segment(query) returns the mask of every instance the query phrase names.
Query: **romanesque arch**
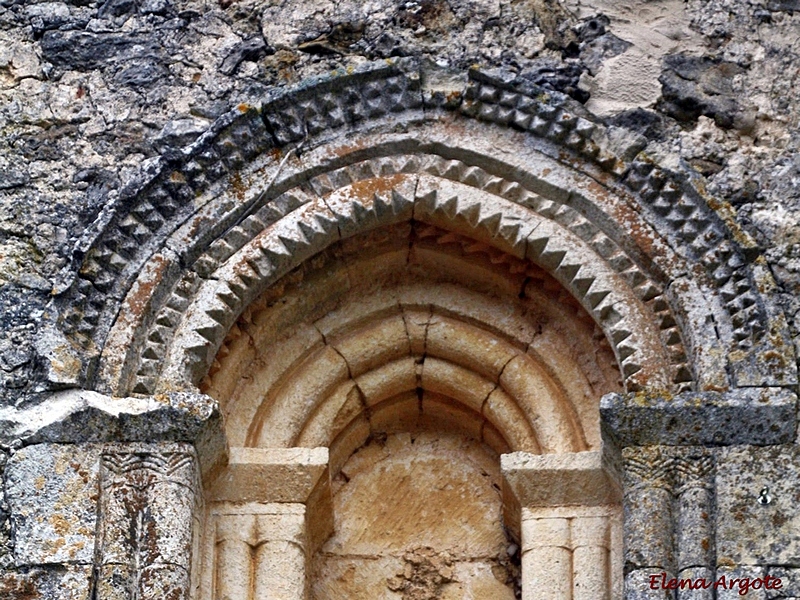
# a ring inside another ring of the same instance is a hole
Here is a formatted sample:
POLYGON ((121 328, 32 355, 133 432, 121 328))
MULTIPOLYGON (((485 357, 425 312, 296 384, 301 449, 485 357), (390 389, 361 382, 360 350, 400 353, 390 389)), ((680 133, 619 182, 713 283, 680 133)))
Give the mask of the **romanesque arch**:
POLYGON ((773 281, 723 207, 706 198, 686 173, 668 170, 643 153, 639 139, 620 129, 606 128, 564 97, 475 71, 461 77, 397 60, 319 81, 269 99, 260 107, 240 106, 190 147, 166 156, 102 216, 76 256, 81 265, 78 278, 63 285, 63 328, 85 358, 83 386, 116 396, 205 391, 220 401, 231 451, 227 468, 206 481, 211 508, 236 499, 223 490, 237 489, 248 506, 217 512, 210 555, 201 587, 239 585, 208 575, 252 561, 248 582, 303 593, 307 557, 330 533, 331 490, 326 483, 371 436, 416 428, 454 428, 503 455, 503 511, 522 546, 523 597, 533 598, 535 585, 556 586, 558 598, 586 598, 609 592, 620 551, 609 540, 620 492, 611 451, 600 436, 599 397, 608 392, 638 393, 640 399, 788 383, 794 368, 784 323, 765 295, 773 281), (293 556, 287 581, 276 581, 269 566, 285 554, 293 556), (547 493, 537 492, 530 479, 566 482, 547 493), (585 580, 540 565, 574 564, 585 580), (296 540, 269 537, 290 525, 296 540), (246 487, 252 477, 263 483, 256 490, 246 487))

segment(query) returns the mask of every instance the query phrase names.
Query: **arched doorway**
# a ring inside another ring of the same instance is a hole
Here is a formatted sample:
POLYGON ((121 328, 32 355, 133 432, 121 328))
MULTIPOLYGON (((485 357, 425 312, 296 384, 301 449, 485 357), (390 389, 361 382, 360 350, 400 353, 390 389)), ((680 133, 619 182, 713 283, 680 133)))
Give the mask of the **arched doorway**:
MULTIPOLYGON (((219 400, 226 411, 228 439, 233 445, 254 448, 328 448, 332 526, 313 546, 305 545, 305 591, 315 600, 362 598, 412 599, 436 593, 445 598, 513 598, 520 589, 521 505, 501 472, 500 457, 514 451, 529 456, 545 453, 593 454, 602 449, 597 402, 602 394, 621 389, 621 378, 611 348, 595 323, 555 279, 531 262, 503 252, 459 233, 414 220, 372 230, 331 245, 276 282, 243 312, 223 344, 201 389, 219 400)), ((592 543, 599 552, 583 569, 603 572, 591 593, 608 595, 621 572, 617 500, 612 489, 603 503, 593 507, 604 533, 592 543)), ((562 498, 528 505, 538 511, 531 522, 554 515, 552 504, 570 505, 566 522, 584 517, 586 509, 562 498)), ((571 598, 574 543, 570 539, 552 541, 567 552, 568 580, 556 582, 571 598)), ((227 530, 208 551, 229 569, 227 530)), ((209 495, 223 494, 222 503, 234 500, 222 474, 209 495)), ((225 597, 227 578, 219 575, 209 598, 225 597)), ((243 541, 254 551, 266 542, 255 537, 243 541)), ((548 481, 542 479, 542 498, 549 498, 548 481)))
POLYGON ((607 569, 580 566, 613 564, 613 517, 606 508, 619 503, 600 433, 597 405, 605 381, 632 394, 632 402, 669 398, 682 392, 782 384, 792 379, 770 362, 786 337, 781 320, 759 290, 771 280, 759 262, 749 263, 723 212, 713 210, 685 176, 660 168, 625 131, 605 128, 565 100, 471 71, 462 81, 425 72, 412 61, 377 65, 273 98, 258 110, 243 105, 194 146, 159 163, 153 177, 105 214, 80 248, 81 271, 64 298, 63 331, 85 354, 86 387, 119 396, 205 389, 221 401, 231 453, 221 479, 205 478, 209 506, 206 563, 196 569, 204 595, 231 584, 238 599, 268 588, 305 595, 311 556, 330 535, 332 497, 327 483, 357 451, 377 437, 376 414, 403 423, 402 394, 413 392, 419 417, 427 408, 446 416, 442 429, 473 427, 467 437, 501 449, 504 523, 519 525, 524 593, 531 597, 551 588, 555 598, 601 597, 609 587, 607 569), (542 314, 560 326, 538 332, 542 314), (311 283, 306 293, 293 296, 285 290, 311 283), (346 260, 349 245, 364 252, 346 260))

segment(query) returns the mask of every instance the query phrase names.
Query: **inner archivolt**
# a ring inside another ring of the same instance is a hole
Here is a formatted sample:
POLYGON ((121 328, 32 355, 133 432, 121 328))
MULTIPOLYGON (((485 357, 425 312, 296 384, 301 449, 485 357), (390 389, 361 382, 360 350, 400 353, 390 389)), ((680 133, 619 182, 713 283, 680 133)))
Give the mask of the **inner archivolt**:
POLYGON ((608 343, 588 315, 555 280, 534 265, 464 237, 431 226, 411 222, 382 229, 335 244, 279 281, 248 308, 231 330, 203 384, 203 390, 222 401, 231 445, 260 447, 329 446, 334 470, 374 432, 376 426, 406 414, 408 401, 423 415, 435 410, 459 413, 458 424, 497 451, 570 452, 599 448, 598 399, 607 392, 620 390, 619 371, 608 343), (442 402, 426 402, 422 390, 452 399, 447 409, 442 402))
POLYGON ((621 374, 607 340, 588 314, 553 278, 535 265, 464 236, 430 225, 412 221, 374 230, 334 244, 274 284, 241 315, 224 342, 201 389, 221 401, 230 445, 262 448, 329 447, 335 531, 317 550, 312 565, 311 592, 316 600, 332 598, 373 598, 379 588, 400 597, 446 592, 457 597, 513 598, 519 578, 514 538, 519 523, 507 524, 498 455, 509 452, 570 453, 600 449, 598 401, 604 393, 622 390, 621 374))

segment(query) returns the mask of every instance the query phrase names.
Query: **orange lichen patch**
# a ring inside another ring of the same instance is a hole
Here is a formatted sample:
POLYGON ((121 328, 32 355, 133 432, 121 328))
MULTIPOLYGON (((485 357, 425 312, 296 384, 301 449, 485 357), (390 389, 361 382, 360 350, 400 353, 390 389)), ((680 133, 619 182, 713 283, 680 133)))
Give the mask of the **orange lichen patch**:
POLYGON ((238 110, 243 113, 245 113, 251 109, 252 107, 248 104, 244 103, 240 103, 242 104, 237 105, 237 110, 238 110))
POLYGON ((244 201, 246 194, 247 188, 242 179, 241 175, 237 170, 230 175, 229 179, 231 188, 236 198, 240 201, 244 201))
POLYGON ((66 535, 70 530, 70 523, 63 515, 59 514, 55 514, 50 517, 50 522, 53 528, 58 535, 66 535))
POLYGON ((407 175, 400 173, 389 176, 366 179, 359 181, 353 183, 350 187, 353 196, 360 199, 367 200, 372 199, 376 194, 381 195, 386 194, 406 180, 407 175))
POLYGON ((149 267, 153 275, 150 279, 142 280, 138 281, 131 294, 127 298, 127 310, 120 311, 121 318, 125 318, 126 315, 142 315, 147 309, 156 287, 170 264, 163 255, 155 255, 150 260, 149 267))
POLYGON ((356 152, 365 148, 366 146, 364 142, 358 142, 352 144, 344 145, 336 147, 333 151, 335 155, 341 157, 356 152))

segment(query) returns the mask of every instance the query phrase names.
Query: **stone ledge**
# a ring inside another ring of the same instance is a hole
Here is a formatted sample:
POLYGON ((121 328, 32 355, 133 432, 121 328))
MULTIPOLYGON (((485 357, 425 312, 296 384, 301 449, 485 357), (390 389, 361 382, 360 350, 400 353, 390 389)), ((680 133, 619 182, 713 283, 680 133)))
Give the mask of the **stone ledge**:
POLYGON ((327 485, 328 448, 231 448, 227 471, 210 486, 210 498, 216 501, 286 503, 307 503, 318 484, 327 485))
POLYGON ((12 407, 0 407, 0 447, 19 447, 45 443, 74 444, 113 442, 189 442, 196 447, 205 474, 223 463, 227 455, 227 445, 217 402, 209 397, 198 393, 175 392, 149 397, 114 398, 88 390, 69 390, 52 394, 36 406, 19 409, 12 407))
POLYGON ((723 393, 711 392, 689 392, 673 397, 640 393, 634 394, 608 394, 601 399, 600 413, 603 424, 610 430, 619 446, 679 445, 720 446, 747 444, 759 446, 790 443, 795 439, 797 400, 796 394, 782 388, 744 388, 723 393))
POLYGON ((536 455, 524 452, 517 452, 501 455, 501 467, 505 485, 522 508, 557 507, 573 505, 586 506, 601 506, 614 504, 621 497, 621 490, 616 478, 602 452, 592 451, 588 452, 536 455))

